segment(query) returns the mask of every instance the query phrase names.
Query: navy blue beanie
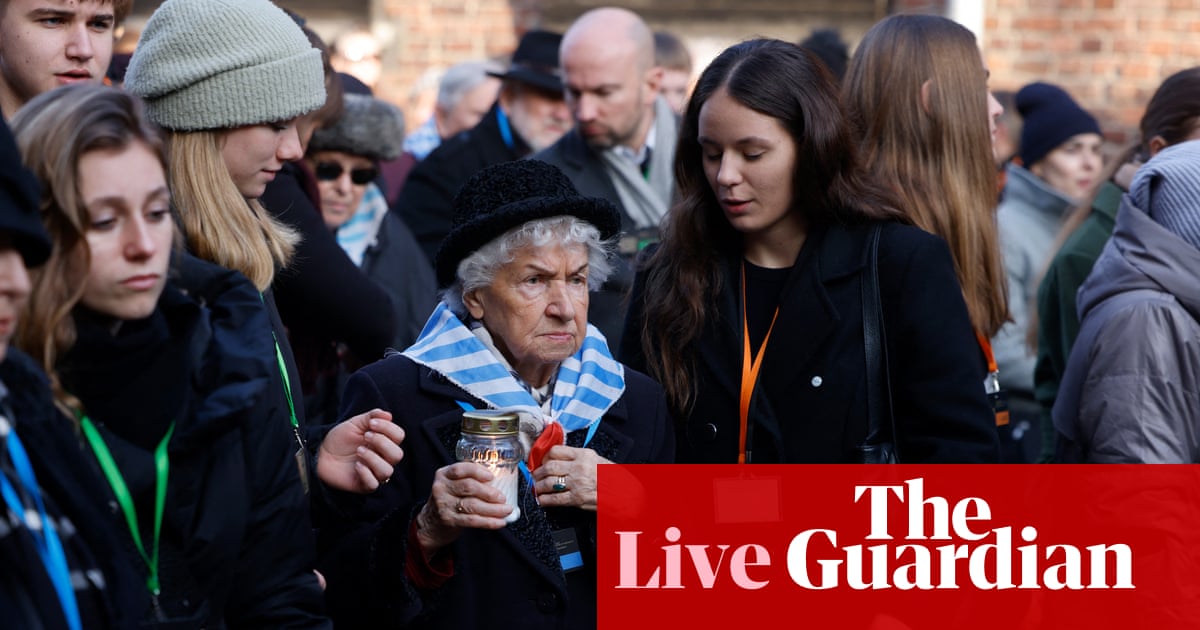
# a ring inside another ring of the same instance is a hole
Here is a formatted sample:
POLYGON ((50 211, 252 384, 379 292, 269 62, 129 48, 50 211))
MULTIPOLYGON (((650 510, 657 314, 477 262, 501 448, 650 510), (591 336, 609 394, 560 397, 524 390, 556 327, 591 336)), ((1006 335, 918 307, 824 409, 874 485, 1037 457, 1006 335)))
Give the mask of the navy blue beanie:
POLYGON ((1037 82, 1025 86, 1015 95, 1015 104, 1023 120, 1019 154, 1022 163, 1026 168, 1037 163, 1047 154, 1075 135, 1086 133, 1101 134, 1101 130, 1095 118, 1079 106, 1068 93, 1058 86, 1037 82))

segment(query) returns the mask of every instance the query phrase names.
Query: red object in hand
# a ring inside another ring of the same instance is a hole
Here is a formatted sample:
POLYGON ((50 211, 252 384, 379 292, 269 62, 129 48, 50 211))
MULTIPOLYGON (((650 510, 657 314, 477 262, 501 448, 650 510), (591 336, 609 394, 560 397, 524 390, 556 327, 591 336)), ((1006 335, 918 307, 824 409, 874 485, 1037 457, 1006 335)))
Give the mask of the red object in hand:
POLYGON ((528 459, 529 469, 532 471, 540 467, 544 458, 550 449, 556 445, 560 445, 564 443, 564 433, 561 425, 556 422, 550 422, 544 428, 542 432, 531 447, 528 459))

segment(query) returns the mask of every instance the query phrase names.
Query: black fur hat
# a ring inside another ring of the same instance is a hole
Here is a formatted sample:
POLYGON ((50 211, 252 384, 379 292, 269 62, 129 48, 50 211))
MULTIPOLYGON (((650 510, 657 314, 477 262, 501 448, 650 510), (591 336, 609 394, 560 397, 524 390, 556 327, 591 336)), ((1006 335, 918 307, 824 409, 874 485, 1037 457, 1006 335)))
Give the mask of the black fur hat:
POLYGON ((453 227, 442 243, 436 255, 436 271, 439 288, 445 288, 453 283, 459 263, 472 253, 509 230, 532 220, 568 215, 576 217, 593 225, 599 230, 601 239, 606 240, 620 232, 620 216, 616 207, 608 200, 581 196, 569 179, 558 168, 545 162, 529 159, 498 164, 484 169, 470 178, 455 197, 453 207, 453 227))

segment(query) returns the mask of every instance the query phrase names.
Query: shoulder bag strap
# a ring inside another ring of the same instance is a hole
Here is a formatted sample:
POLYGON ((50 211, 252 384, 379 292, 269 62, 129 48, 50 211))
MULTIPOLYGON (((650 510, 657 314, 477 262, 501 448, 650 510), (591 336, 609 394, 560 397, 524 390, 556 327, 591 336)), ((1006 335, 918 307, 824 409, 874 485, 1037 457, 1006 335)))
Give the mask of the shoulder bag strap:
POLYGON ((869 259, 862 279, 863 331, 866 366, 868 420, 868 432, 866 444, 875 445, 891 442, 893 451, 899 456, 895 435, 886 347, 886 339, 881 307, 878 280, 878 247, 882 225, 876 224, 870 228, 868 239, 869 259), (884 423, 888 425, 885 430, 884 423))

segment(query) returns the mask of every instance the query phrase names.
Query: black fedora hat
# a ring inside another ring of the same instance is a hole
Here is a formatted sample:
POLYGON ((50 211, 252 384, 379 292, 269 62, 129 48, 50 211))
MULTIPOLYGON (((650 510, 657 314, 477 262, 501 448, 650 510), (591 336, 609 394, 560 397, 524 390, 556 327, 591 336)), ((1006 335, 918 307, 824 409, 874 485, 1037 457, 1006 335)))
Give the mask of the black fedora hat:
POLYGON ((528 159, 503 163, 483 169, 470 178, 455 197, 453 207, 453 227, 442 243, 435 257, 436 274, 439 287, 444 289, 453 283, 458 266, 463 259, 509 230, 532 220, 568 215, 590 223, 598 229, 601 239, 608 240, 620 231, 620 216, 616 207, 608 200, 582 196, 567 177, 555 166, 538 160, 528 159))
POLYGON ((524 34, 512 56, 509 69, 504 72, 488 72, 488 74, 502 79, 519 81, 548 91, 559 92, 563 91, 559 60, 559 48, 562 38, 561 34, 535 29, 524 34))
POLYGON ((39 211, 39 185, 35 177, 24 167, 13 136, 5 122, 0 118, 0 240, 9 239, 28 267, 38 266, 47 259, 51 251, 51 242, 43 226, 39 211))

